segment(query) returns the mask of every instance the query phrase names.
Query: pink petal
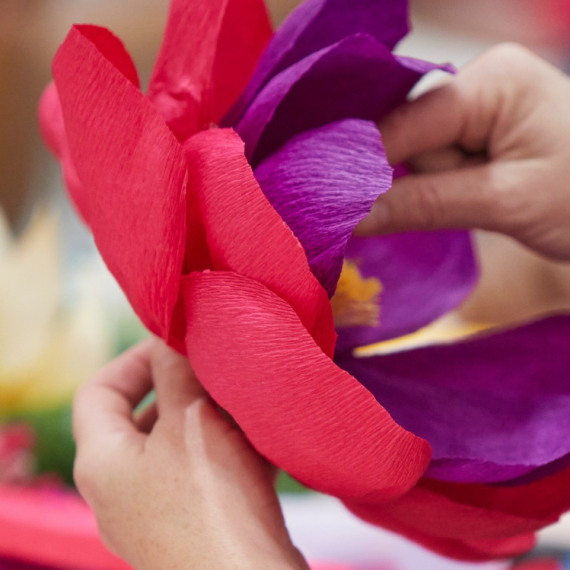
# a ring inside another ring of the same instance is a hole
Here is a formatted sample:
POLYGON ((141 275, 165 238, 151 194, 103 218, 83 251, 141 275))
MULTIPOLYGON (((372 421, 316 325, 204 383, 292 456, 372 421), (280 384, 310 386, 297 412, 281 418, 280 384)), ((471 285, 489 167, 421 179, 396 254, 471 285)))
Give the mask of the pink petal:
POLYGON ((138 315, 152 332, 167 339, 177 297, 185 244, 185 196, 187 180, 187 168, 182 149, 156 110, 135 85, 108 58, 109 52, 107 44, 103 44, 104 52, 84 34, 83 28, 74 27, 56 55, 53 70, 71 152, 71 158, 81 182, 81 192, 73 194, 74 201, 92 230, 98 247, 109 268, 125 292, 138 315))
POLYGON ((405 493, 415 484, 429 463, 430 449, 427 443, 401 428, 355 379, 335 365, 317 346, 288 304, 259 283, 233 273, 214 272, 201 274, 194 273, 185 279, 182 286, 188 325, 186 341, 190 361, 201 381, 215 400, 233 416, 256 448, 271 461, 307 485, 322 492, 356 500, 389 501, 405 493))
MULTIPOLYGON (((288 303, 322 350, 332 358, 336 337, 331 307, 326 293, 312 273, 301 245, 263 194, 244 155, 244 143, 233 130, 216 129, 196 134, 184 146, 189 166, 189 206, 193 201, 192 195, 197 197, 202 217, 205 221, 207 240, 212 262, 212 269, 232 271, 259 282, 288 303)), ((186 267, 196 266, 194 250, 188 246, 186 267)))

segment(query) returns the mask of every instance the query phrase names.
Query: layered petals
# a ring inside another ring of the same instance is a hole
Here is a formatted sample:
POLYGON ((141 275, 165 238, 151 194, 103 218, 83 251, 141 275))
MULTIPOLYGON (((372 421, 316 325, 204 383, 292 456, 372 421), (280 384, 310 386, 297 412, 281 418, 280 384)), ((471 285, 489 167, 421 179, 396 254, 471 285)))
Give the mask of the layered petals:
POLYGON ((157 335, 167 338, 177 297, 185 244, 185 199, 187 180, 187 168, 182 149, 154 107, 123 72, 126 68, 123 56, 109 60, 118 50, 109 50, 109 42, 100 40, 106 34, 93 34, 80 27, 74 27, 59 50, 54 61, 53 71, 70 149, 70 156, 80 183, 72 197, 93 232, 97 245, 109 268, 124 290, 135 310, 147 327, 157 335))
POLYGON ((370 522, 401 533, 433 549, 449 556, 470 559, 487 559, 491 557, 513 556, 523 553, 533 546, 533 532, 556 521, 562 513, 570 507, 570 468, 531 484, 514 488, 506 488, 498 486, 449 483, 427 479, 423 479, 411 492, 389 504, 377 505, 348 500, 347 505, 354 513, 370 522), (474 547, 479 551, 479 558, 475 557, 474 547))
MULTIPOLYGON (((369 504, 345 502, 346 507, 356 515, 366 521, 402 535, 436 552, 448 557, 473 562, 485 561, 495 558, 510 558, 518 556, 527 552, 535 546, 536 540, 534 533, 519 534, 509 538, 489 539, 455 538, 445 538, 433 535, 428 524, 424 523, 423 529, 418 530, 417 525, 411 525, 407 522, 403 522, 389 510, 385 511, 380 507, 369 504)), ((400 503, 408 513, 412 513, 416 506, 414 500, 407 503, 400 503)), ((449 516, 449 513, 442 513, 442 517, 449 516)), ((471 536, 468 532, 467 537, 471 536)))
POLYGON ((390 188, 392 183, 392 170, 388 163, 376 124, 356 119, 346 119, 302 134, 290 140, 256 169, 255 175, 266 197, 301 243, 306 254, 312 271, 329 295, 333 295, 341 272, 346 245, 355 227, 369 212, 376 198, 390 188))
POLYGON ((433 449, 433 459, 426 475, 442 480, 465 482, 493 482, 514 479, 570 454, 570 442, 567 435, 570 431, 570 354, 567 349, 570 332, 570 317, 560 316, 501 333, 452 344, 369 358, 337 358, 337 362, 362 382, 386 408, 398 423, 429 442, 433 449))
POLYGON ((182 284, 188 326, 186 340, 189 359, 197 375, 212 397, 235 418, 253 444, 262 454, 310 487, 344 498, 375 500, 379 502, 394 499, 411 488, 426 469, 431 452, 425 441, 402 429, 356 380, 338 367, 319 349, 290 306, 259 283, 232 273, 192 273, 182 284))
POLYGON ((246 143, 246 153, 254 168, 292 137, 307 130, 315 129, 344 118, 356 118, 377 122, 405 100, 408 93, 424 74, 441 66, 394 56, 390 50, 369 35, 358 33, 309 56, 275 76, 251 103, 244 115, 237 124, 236 129, 246 143))
POLYGON ((172 0, 164 41, 149 86, 149 96, 180 141, 184 141, 198 131, 209 127, 210 123, 218 123, 246 85, 253 72, 261 54, 272 35, 271 25, 263 0, 172 0))
POLYGON ((363 326, 338 327, 339 337, 336 350, 340 353, 359 347, 407 335, 422 328, 455 308, 466 299, 477 281, 478 272, 469 233, 461 231, 438 231, 434 232, 414 232, 371 238, 351 237, 345 252, 346 261, 358 268, 364 280, 375 279, 381 286, 378 322, 363 326))
POLYGON ((311 54, 357 33, 367 33, 390 50, 409 32, 407 3, 389 0, 308 0, 299 6, 279 29, 260 60, 257 70, 244 93, 228 117, 228 124, 235 124, 260 90, 272 77, 311 54))
MULTIPOLYGON (((263 194, 244 155, 244 143, 234 131, 227 129, 215 129, 200 133, 189 140, 184 147, 189 166, 190 182, 188 190, 190 206, 195 199, 204 223, 204 230, 211 259, 211 269, 223 271, 232 271, 259 282, 289 304, 322 351, 332 359, 336 338, 331 308, 326 293, 311 272, 303 248, 263 194)), ((192 268, 194 253, 191 247, 187 251, 187 267, 192 268)))

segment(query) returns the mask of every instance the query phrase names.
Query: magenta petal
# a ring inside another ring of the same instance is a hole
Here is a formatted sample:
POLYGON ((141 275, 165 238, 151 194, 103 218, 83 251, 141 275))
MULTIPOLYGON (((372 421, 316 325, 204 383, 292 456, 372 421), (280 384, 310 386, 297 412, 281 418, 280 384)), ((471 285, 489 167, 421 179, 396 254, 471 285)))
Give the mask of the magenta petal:
POLYGON ((345 254, 346 259, 356 264, 364 278, 377 278, 383 286, 380 301, 380 324, 376 326, 358 326, 338 329, 337 351, 343 351, 412 333, 425 326, 456 307, 467 297, 475 285, 478 274, 470 237, 466 231, 437 231, 435 232, 409 233, 369 238, 352 237, 348 243, 345 254))
POLYGON ((359 380, 404 428, 427 440, 433 448, 432 462, 426 476, 447 481, 484 483, 508 480, 556 461, 570 453, 570 353, 568 349, 570 334, 570 317, 558 316, 516 329, 455 344, 427 348, 385 356, 359 359, 343 356, 337 359, 339 364, 359 380))
POLYGON ((272 77, 311 54, 354 34, 366 33, 391 50, 409 31, 408 1, 403 0, 308 0, 300 5, 288 18, 276 33, 262 57, 255 74, 243 95, 227 117, 227 125, 235 124, 255 96, 272 77))
POLYGON ((392 169, 388 164, 378 129, 374 123, 355 119, 347 119, 298 135, 262 163, 255 171, 255 175, 266 197, 302 244, 312 271, 329 295, 333 295, 342 267, 345 247, 355 227, 367 214, 376 198, 392 186, 392 169))
POLYGON ((349 37, 302 60, 273 78, 254 100, 235 129, 246 143, 246 153, 254 167, 296 134, 345 118, 358 118, 377 122, 404 101, 410 90, 424 74, 438 66, 395 57, 390 50, 369 35, 361 34, 349 37))

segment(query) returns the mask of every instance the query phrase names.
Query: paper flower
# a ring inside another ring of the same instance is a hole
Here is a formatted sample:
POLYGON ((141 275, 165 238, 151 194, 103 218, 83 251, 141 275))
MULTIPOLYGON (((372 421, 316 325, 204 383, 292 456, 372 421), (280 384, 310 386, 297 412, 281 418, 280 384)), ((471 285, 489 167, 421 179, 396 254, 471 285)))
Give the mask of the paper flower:
POLYGON ((173 0, 163 45, 146 96, 141 92, 135 67, 119 40, 106 30, 86 25, 73 28, 54 59, 54 83, 45 92, 40 112, 45 139, 62 163, 68 189, 108 265, 146 326, 188 357, 202 383, 218 403, 230 412, 260 452, 311 488, 340 497, 354 513, 450 556, 474 560, 513 555, 533 546, 533 531, 555 520, 570 503, 570 470, 563 467, 569 447, 568 319, 559 317, 501 334, 450 345, 367 359, 353 359, 353 348, 411 333, 448 312, 466 297, 477 277, 468 234, 461 232, 410 234, 374 239, 351 239, 352 230, 393 179, 375 123, 401 103, 422 75, 438 66, 393 55, 390 49, 407 33, 407 2, 392 0, 310 0, 301 6, 272 37, 262 0, 173 0), (333 363, 336 338, 330 301, 345 265, 336 299, 339 338, 333 363))

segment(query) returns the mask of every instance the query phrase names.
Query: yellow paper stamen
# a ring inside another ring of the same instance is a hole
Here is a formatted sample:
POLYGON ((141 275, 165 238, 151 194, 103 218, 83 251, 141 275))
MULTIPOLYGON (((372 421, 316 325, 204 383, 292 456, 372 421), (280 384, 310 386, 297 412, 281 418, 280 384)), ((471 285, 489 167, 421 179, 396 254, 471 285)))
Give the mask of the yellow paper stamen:
POLYGON ((355 262, 345 260, 340 278, 338 282, 336 292, 331 300, 336 328, 356 326, 370 326, 375 327, 379 325, 380 313, 380 295, 382 291, 382 285, 379 280, 373 277, 369 278, 364 278, 355 262))
POLYGON ((384 355, 434 345, 447 344, 459 341, 494 327, 493 325, 481 323, 467 322, 458 315, 453 313, 443 317, 424 328, 414 333, 402 337, 369 345, 355 349, 354 354, 358 357, 364 357, 384 355))

